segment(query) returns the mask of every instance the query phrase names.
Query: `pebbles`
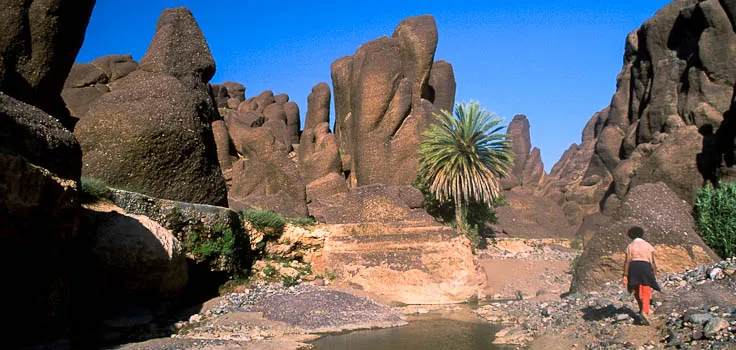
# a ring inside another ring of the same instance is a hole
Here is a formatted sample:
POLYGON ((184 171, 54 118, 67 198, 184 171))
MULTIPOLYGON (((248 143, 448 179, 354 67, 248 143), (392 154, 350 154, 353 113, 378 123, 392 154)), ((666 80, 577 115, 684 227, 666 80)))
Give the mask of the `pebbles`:
POLYGON ((660 276, 660 283, 665 294, 655 294, 652 309, 682 309, 667 316, 653 315, 650 319, 661 319, 653 324, 662 326, 662 336, 640 347, 636 347, 622 336, 628 327, 641 324, 635 299, 625 291, 621 285, 614 282, 608 283, 605 292, 584 295, 572 294, 553 302, 536 302, 523 300, 491 303, 476 310, 477 314, 488 321, 507 325, 507 330, 496 342, 501 343, 512 334, 509 344, 524 345, 543 334, 558 334, 591 348, 608 348, 617 349, 634 348, 660 348, 666 346, 678 346, 700 348, 736 348, 736 306, 715 305, 714 290, 729 294, 730 298, 717 300, 736 300, 736 281, 731 277, 736 269, 736 260, 729 259, 710 266, 702 265, 682 273, 660 276), (693 303, 692 299, 707 304, 696 310, 684 308, 684 300, 693 303), (698 299, 693 299, 694 292, 702 290, 698 299))

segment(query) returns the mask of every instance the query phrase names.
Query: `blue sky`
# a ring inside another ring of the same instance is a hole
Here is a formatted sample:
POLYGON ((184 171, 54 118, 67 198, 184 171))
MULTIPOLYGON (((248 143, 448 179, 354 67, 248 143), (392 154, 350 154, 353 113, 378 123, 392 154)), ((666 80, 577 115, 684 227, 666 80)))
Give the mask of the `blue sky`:
POLYGON ((236 81, 245 85, 247 98, 267 89, 286 94, 300 106, 302 118, 306 115, 306 101, 312 86, 323 81, 331 85, 330 64, 344 55, 352 55, 360 44, 391 33, 403 18, 432 13, 437 23, 440 38, 435 60, 446 60, 453 64, 457 83, 457 102, 477 100, 487 109, 510 121, 515 114, 526 114, 530 120, 532 143, 541 149, 545 168, 549 170, 571 143, 579 143, 583 126, 592 115, 609 104, 621 66, 626 35, 670 1, 662 0, 628 1, 554 0, 418 1, 304 1, 166 0, 128 1, 98 0, 77 60, 86 63, 101 55, 130 53, 137 61, 143 56, 154 33, 158 15, 167 7, 185 6, 190 8, 203 31, 217 63, 217 72, 212 82, 236 81))

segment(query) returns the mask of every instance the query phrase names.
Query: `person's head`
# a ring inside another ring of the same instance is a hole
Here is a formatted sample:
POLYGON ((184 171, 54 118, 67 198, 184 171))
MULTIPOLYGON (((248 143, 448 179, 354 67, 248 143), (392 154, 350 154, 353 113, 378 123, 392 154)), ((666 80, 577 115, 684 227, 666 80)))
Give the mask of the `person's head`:
POLYGON ((628 231, 628 235, 632 240, 638 238, 643 238, 644 234, 644 229, 638 226, 632 226, 628 231))

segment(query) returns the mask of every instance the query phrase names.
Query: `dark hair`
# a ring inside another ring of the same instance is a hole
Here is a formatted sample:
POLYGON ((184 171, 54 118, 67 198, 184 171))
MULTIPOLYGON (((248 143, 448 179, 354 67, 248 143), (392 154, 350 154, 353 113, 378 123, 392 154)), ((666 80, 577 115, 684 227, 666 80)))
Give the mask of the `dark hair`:
POLYGON ((638 226, 632 226, 628 231, 628 236, 632 239, 638 238, 642 238, 644 235, 644 229, 638 226))

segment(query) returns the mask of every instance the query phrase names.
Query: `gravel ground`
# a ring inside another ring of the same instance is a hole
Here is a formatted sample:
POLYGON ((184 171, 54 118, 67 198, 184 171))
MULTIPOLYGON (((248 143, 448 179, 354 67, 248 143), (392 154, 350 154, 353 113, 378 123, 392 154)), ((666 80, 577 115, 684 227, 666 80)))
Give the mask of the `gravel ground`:
POLYGON ((578 347, 590 348, 625 349, 631 348, 646 349, 662 348, 669 346, 692 349, 715 349, 736 348, 736 274, 736 260, 730 259, 711 266, 704 265, 682 273, 661 276, 660 280, 664 293, 655 293, 653 301, 654 316, 650 317, 652 327, 641 328, 635 301, 618 283, 608 283, 605 293, 593 293, 586 295, 569 295, 556 302, 513 301, 494 303, 480 307, 475 313, 488 321, 503 323, 509 325, 497 335, 498 341, 510 344, 527 345, 540 336, 554 334, 578 347))

